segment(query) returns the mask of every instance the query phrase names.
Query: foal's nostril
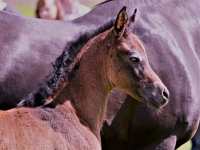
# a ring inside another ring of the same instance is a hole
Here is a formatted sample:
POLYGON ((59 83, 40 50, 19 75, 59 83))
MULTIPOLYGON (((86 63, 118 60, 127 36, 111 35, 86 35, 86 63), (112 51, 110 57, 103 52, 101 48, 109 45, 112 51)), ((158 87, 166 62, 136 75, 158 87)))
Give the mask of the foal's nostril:
POLYGON ((169 99, 169 93, 168 90, 167 92, 165 88, 162 93, 163 98, 165 99, 169 99))

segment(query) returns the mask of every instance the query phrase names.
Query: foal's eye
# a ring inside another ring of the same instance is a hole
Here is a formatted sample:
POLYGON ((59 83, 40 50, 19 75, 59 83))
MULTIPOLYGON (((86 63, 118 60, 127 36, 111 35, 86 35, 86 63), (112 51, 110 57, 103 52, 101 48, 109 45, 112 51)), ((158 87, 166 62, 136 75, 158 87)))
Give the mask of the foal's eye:
POLYGON ((135 63, 139 63, 141 60, 142 59, 138 56, 133 54, 133 56, 132 54, 129 58, 131 62, 135 63))

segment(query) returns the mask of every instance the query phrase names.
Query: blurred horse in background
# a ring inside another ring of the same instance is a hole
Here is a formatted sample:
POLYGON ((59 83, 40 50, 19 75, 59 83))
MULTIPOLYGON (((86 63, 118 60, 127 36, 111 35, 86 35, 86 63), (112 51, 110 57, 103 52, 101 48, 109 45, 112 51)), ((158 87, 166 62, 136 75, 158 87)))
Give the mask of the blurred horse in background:
POLYGON ((36 17, 45 19, 70 20, 77 18, 87 13, 90 9, 82 4, 77 0, 39 0, 36 7, 36 17))
POLYGON ((20 15, 20 13, 18 12, 11 6, 2 0, 0 0, 0 11, 5 11, 9 13, 14 13, 12 14, 20 15))
POLYGON ((7 4, 1 0, 0 1, 0 11, 4 10, 7 6, 7 4))

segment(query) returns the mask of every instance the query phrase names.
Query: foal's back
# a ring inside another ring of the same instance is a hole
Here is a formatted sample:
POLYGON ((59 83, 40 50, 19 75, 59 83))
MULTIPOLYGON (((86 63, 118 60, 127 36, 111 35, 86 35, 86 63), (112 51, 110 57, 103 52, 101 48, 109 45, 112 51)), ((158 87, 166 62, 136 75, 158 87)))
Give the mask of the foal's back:
POLYGON ((65 102, 65 103, 52 109, 50 108, 33 108, 35 109, 28 108, 12 109, 8 111, 0 111, 0 131, 1 135, 0 138, 1 142, 0 145, 0 149, 19 150, 80 150, 100 150, 100 144, 96 137, 92 134, 90 130, 82 125, 75 112, 70 102, 65 102))

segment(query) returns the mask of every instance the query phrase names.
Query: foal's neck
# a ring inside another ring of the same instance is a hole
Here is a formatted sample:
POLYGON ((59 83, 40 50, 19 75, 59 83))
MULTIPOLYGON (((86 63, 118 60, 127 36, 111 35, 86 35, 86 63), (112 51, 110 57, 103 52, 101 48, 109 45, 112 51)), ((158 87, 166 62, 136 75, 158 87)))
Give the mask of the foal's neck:
MULTIPOLYGON (((82 50, 82 55, 80 61, 79 67, 76 71, 75 73, 75 77, 70 81, 69 86, 63 91, 67 91, 66 96, 67 94, 66 98, 71 100, 74 106, 81 121, 91 129, 96 136, 100 139, 100 130, 102 126, 104 119, 106 108, 107 103, 106 98, 109 92, 109 89, 110 85, 106 75, 107 74, 106 69, 106 61, 108 56, 106 54, 108 50, 106 48, 102 48, 104 44, 102 41, 103 40, 97 41, 101 38, 98 38, 98 39, 90 41, 82 50), (99 43, 97 44, 94 43, 99 43)), ((102 34, 106 34, 108 33, 104 33, 102 34)))

